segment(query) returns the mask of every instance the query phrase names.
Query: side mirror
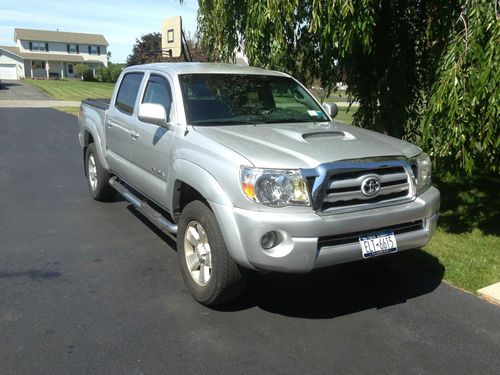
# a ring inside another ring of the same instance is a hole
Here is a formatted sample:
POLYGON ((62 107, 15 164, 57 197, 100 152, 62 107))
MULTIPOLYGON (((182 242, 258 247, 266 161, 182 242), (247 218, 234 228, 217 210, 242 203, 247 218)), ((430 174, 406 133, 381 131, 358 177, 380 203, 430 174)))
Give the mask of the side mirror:
POLYGON ((323 107, 327 113, 332 118, 336 117, 338 113, 338 106, 334 103, 323 103, 323 107))
POLYGON ((174 129, 173 128, 173 124, 166 122, 168 121, 167 117, 167 113, 164 106, 160 104, 152 103, 141 103, 139 106, 138 115, 138 119, 144 122, 153 124, 164 127, 170 130, 174 129))

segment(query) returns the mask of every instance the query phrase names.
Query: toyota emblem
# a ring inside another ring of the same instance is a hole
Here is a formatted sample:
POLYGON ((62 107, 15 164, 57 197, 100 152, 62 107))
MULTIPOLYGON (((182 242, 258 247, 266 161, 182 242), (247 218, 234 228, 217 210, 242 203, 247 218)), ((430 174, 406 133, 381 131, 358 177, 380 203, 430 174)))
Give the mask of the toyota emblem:
POLYGON ((364 179, 361 184, 361 191, 363 195, 370 197, 374 196, 380 191, 381 187, 381 183, 379 178, 374 176, 371 176, 364 179))

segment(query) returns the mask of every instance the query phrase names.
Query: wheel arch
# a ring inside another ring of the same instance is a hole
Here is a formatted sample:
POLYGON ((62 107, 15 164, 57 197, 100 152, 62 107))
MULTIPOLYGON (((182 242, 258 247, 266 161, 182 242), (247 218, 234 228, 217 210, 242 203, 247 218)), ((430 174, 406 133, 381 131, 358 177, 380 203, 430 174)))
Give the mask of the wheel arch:
POLYGON ((169 186, 172 186, 172 208, 171 212, 175 222, 178 223, 182 210, 190 201, 198 199, 206 203, 215 216, 224 238, 229 252, 234 260, 239 264, 247 268, 253 269, 254 268, 249 262, 244 251, 238 227, 233 212, 233 203, 216 178, 203 168, 186 160, 183 159, 175 161, 175 181, 169 186))
POLYGON ((210 207, 210 202, 228 205, 232 205, 231 201, 222 187, 215 177, 206 170, 191 162, 183 159, 179 159, 174 162, 175 179, 172 185, 172 211, 174 220, 178 221, 183 208, 189 203, 194 200, 201 200, 210 207))
POLYGON ((82 140, 83 152, 83 156, 85 159, 86 152, 89 144, 94 143, 96 147, 97 156, 101 164, 106 170, 110 170, 106 159, 104 153, 104 149, 102 144, 101 139, 97 126, 93 120, 89 119, 85 123, 83 130, 82 140))

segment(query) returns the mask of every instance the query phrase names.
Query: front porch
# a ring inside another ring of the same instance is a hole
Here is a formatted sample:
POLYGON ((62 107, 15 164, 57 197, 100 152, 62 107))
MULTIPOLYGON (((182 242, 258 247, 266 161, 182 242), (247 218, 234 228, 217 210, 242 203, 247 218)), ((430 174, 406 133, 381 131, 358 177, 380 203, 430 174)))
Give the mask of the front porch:
MULTIPOLYGON (((84 62, 78 62, 58 61, 52 60, 30 59, 25 59, 25 68, 26 78, 47 79, 56 79, 77 78, 78 76, 74 69, 77 64, 81 64, 84 62)), ((92 68, 94 77, 96 76, 96 69, 100 66, 104 66, 101 64, 97 64, 93 63, 88 65, 92 68)))

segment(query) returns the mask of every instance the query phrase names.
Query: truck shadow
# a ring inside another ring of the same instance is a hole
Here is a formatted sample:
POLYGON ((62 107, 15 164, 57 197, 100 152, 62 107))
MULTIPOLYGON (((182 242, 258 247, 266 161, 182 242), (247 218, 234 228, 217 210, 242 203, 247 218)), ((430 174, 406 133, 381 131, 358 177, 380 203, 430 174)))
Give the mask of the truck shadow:
POLYGON ((332 318, 374 308, 378 309, 398 304, 404 303, 408 300, 431 292, 440 285, 444 272, 444 266, 440 264, 438 259, 420 250, 411 250, 406 252, 371 260, 335 266, 317 270, 307 274, 297 275, 274 273, 258 275, 251 280, 246 291, 237 301, 216 310, 223 311, 238 311, 248 309, 256 306, 266 311, 286 316, 313 319, 323 319, 332 318))
MULTIPOLYGON (((375 308, 379 309, 403 303, 410 299, 430 293, 441 284, 445 269, 437 258, 423 251, 416 249, 386 256, 319 269, 307 274, 286 274, 274 272, 266 274, 251 274, 246 290, 236 301, 214 308, 214 310, 224 312, 241 311, 256 307, 269 312, 286 316, 311 319, 327 319, 375 308)), ((176 242, 155 226, 131 205, 126 208, 159 237, 172 249, 176 251, 176 242)))
POLYGON ((11 82, 6 82, 4 81, 0 83, 0 90, 8 90, 13 86, 22 86, 22 85, 17 83, 11 82))
POLYGON ((132 205, 128 205, 127 210, 132 214, 146 226, 152 231, 172 249, 176 251, 177 246, 175 241, 165 233, 153 224, 132 205))

